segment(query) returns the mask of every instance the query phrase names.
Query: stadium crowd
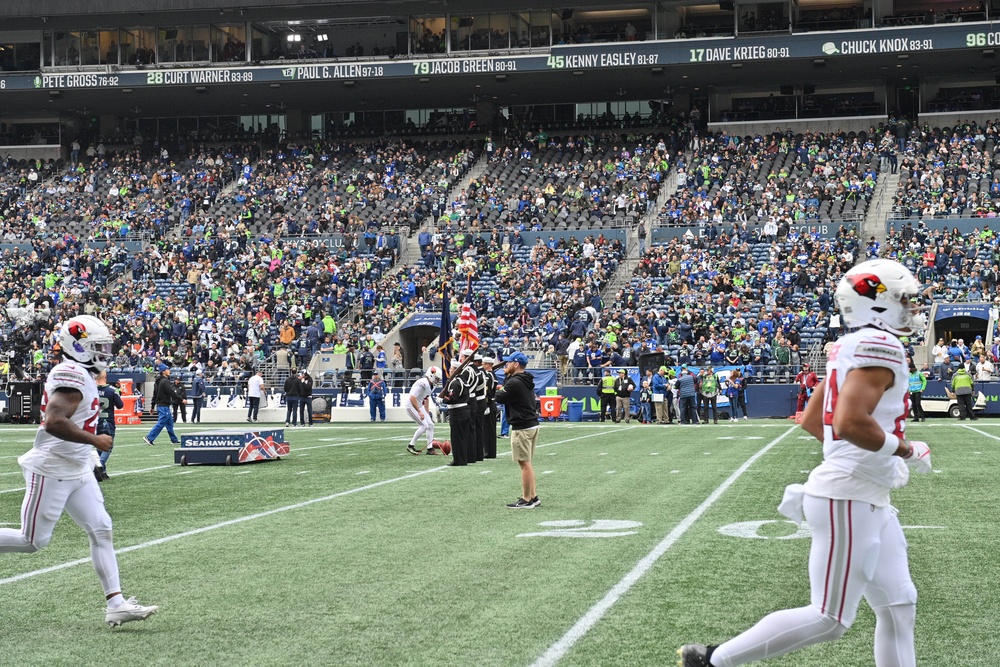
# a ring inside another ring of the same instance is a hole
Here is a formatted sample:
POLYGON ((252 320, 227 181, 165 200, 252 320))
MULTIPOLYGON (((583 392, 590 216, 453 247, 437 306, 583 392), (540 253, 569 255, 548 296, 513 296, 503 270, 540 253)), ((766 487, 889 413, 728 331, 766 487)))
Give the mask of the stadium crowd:
MULTIPOLYGON (((470 280, 485 342, 501 349, 538 350, 585 376, 600 352, 600 365, 633 365, 641 353, 662 350, 673 363, 797 366, 809 351, 823 345, 833 306, 830 298, 839 276, 861 256, 893 256, 954 300, 978 300, 999 283, 997 238, 986 223, 969 236, 902 222, 883 245, 862 242, 848 226, 826 239, 814 227, 845 216, 832 205, 869 199, 880 170, 880 148, 867 137, 884 134, 880 127, 865 135, 784 133, 743 138, 720 134, 695 139, 687 152, 683 131, 655 136, 640 133, 550 136, 543 130, 524 134, 501 147, 486 139, 486 171, 449 201, 447 195, 476 159, 479 144, 447 143, 419 147, 402 142, 285 144, 273 150, 193 146, 181 161, 146 150, 87 155, 63 165, 5 162, 0 173, 4 230, 21 246, 3 250, 4 351, 30 375, 42 375, 50 362, 52 326, 68 314, 83 311, 106 319, 123 341, 114 368, 152 371, 159 363, 202 368, 213 382, 236 381, 281 349, 297 365, 322 348, 372 350, 410 312, 438 312, 443 283, 450 284, 452 311, 458 310, 470 280), (660 220, 703 229, 645 248, 631 279, 606 305, 600 295, 625 255, 622 242, 605 238, 601 227, 608 213, 649 211, 671 168, 677 179, 660 220), (402 240, 396 229, 422 226, 433 219, 437 225, 416 235, 421 257, 411 265, 398 266, 402 240), (574 237, 561 235, 562 223, 592 210, 601 221, 574 237), (151 231, 141 252, 99 239, 131 237, 134 230, 151 231), (318 240, 332 231, 341 234, 339 246, 318 240), (525 244, 522 232, 542 231, 535 244, 525 244), (73 233, 73 224, 90 226, 91 234, 73 233)), ((992 154, 994 124, 945 135, 918 129, 905 138, 901 168, 910 177, 947 154, 961 173, 963 149, 977 164, 992 154)))

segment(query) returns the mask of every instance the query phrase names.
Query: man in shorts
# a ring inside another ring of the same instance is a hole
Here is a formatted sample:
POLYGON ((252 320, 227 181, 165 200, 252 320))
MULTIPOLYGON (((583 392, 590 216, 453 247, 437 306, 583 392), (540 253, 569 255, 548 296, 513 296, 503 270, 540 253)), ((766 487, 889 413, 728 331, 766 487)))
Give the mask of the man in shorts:
POLYGON ((507 416, 511 426, 511 438, 512 458, 520 465, 521 472, 522 494, 515 502, 506 506, 512 509, 532 509, 541 505, 537 495, 535 475, 531 464, 537 441, 539 425, 533 379, 531 375, 525 372, 527 359, 523 353, 517 352, 504 358, 505 364, 504 371, 505 377, 503 386, 497 389, 495 399, 498 403, 505 404, 507 416))

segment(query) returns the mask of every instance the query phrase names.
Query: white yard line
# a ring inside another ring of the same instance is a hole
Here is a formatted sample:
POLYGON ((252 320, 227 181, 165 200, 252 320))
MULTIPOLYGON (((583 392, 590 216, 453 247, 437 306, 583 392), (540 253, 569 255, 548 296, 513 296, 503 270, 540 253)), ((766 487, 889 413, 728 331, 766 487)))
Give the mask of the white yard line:
POLYGON ((531 667, 550 667, 558 663, 588 631, 602 619, 605 615, 657 562, 732 485, 747 471, 749 467, 783 439, 798 427, 792 426, 753 455, 732 474, 695 509, 688 515, 598 602, 594 605, 555 643, 533 663, 531 667))
MULTIPOLYGON (((447 465, 433 468, 378 482, 356 488, 251 515, 240 517, 215 524, 115 550, 118 555, 159 545, 223 528, 324 502, 430 473, 447 469, 447 465)), ((91 558, 84 558, 0 579, 0 586, 6 585, 37 576, 66 569, 91 562, 91 558)), ((611 431, 622 431, 637 427, 631 426, 623 429, 618 428, 567 439, 541 445, 539 447, 552 446, 603 435, 611 431)), ((115 474, 122 474, 174 467, 172 465, 138 471, 123 471, 115 474)), ((510 451, 501 453, 501 455, 510 455, 510 451)))
POLYGON ((1000 440, 1000 436, 995 435, 979 430, 979 428, 963 424, 956 424, 956 425, 968 430, 975 432, 979 434, 995 440, 1000 440))
MULTIPOLYGON (((169 468, 176 467, 172 464, 170 465, 164 465, 141 469, 133 470, 115 471, 117 470, 111 469, 112 476, 118 476, 123 475, 144 473, 169 468)), ((25 491, 25 487, 17 487, 19 488, 6 489, 0 490, 0 494, 6 494, 25 491)))
MULTIPOLYGON (((329 495, 266 511, 233 519, 123 548, 115 550, 118 555, 148 548, 227 527, 324 502, 434 472, 444 470, 447 466, 441 466, 427 470, 382 481, 329 495)), ((23 580, 89 563, 91 559, 87 557, 16 575, 0 580, 0 586, 12 584, 23 580)))

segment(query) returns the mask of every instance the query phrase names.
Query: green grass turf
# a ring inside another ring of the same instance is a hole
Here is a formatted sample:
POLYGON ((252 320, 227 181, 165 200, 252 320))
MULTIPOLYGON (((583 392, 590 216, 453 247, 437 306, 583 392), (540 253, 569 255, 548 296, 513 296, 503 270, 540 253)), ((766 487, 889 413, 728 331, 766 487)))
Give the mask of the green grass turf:
MULTIPOLYGON (((544 424, 535 464, 542 507, 528 512, 503 508, 519 494, 519 475, 509 456, 463 468, 443 468, 446 457, 409 456, 404 450, 410 426, 353 424, 287 430, 293 455, 279 462, 231 467, 172 467, 172 451, 165 441, 152 448, 140 443, 145 429, 120 429, 104 491, 119 549, 182 535, 119 555, 125 593, 163 607, 151 620, 111 630, 102 624, 103 594, 88 562, 8 583, 8 578, 88 557, 86 536, 64 516, 50 545, 39 554, 0 554, 0 662, 21 665, 370 665, 532 665, 750 457, 777 438, 782 438, 727 489, 584 635, 561 655, 559 665, 673 665, 675 648, 684 641, 721 642, 775 609, 802 605, 809 599, 806 566, 808 539, 774 539, 795 532, 789 523, 765 524, 756 540, 723 535, 718 528, 738 522, 781 519, 775 509, 785 485, 800 480, 820 459, 821 447, 785 421, 697 427, 544 424), (585 529, 599 519, 638 522, 633 534, 606 538, 518 537, 551 529, 541 522, 578 521, 585 529), (186 533, 244 517, 255 518, 193 534, 186 533), (255 517, 300 503, 305 506, 255 517)), ((903 524, 944 527, 908 529, 913 574, 919 591, 917 645, 921 665, 994 665, 992 632, 1000 623, 1000 606, 992 592, 997 494, 991 472, 997 469, 1000 429, 986 421, 967 429, 952 421, 912 425, 910 433, 931 443, 936 474, 916 478, 893 496, 903 524)), ((853 629, 840 642, 813 647, 767 664, 789 666, 872 665, 873 617, 864 605, 853 629)), ((0 522, 18 522, 22 481, 14 457, 30 446, 32 430, 8 426, 0 439, 0 492, 0 522)))

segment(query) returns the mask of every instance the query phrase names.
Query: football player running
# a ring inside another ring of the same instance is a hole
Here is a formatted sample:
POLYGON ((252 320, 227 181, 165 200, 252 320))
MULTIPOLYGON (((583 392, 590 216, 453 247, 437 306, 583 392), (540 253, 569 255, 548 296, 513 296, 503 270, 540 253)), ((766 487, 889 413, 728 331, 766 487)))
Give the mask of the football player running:
POLYGON ((107 326, 94 316, 78 315, 64 323, 57 334, 63 358, 50 372, 46 380, 41 404, 42 420, 32 448, 18 459, 26 481, 26 492, 22 504, 20 529, 0 529, 0 552, 33 553, 45 547, 50 541, 55 525, 64 510, 88 534, 92 561, 106 595, 105 621, 113 627, 134 620, 144 620, 158 611, 158 606, 143 606, 133 598, 126 599, 121 592, 118 565, 112 539, 112 521, 105 507, 103 495, 93 472, 98 451, 111 451, 113 436, 96 432, 100 414, 100 400, 95 376, 103 370, 112 356, 113 338, 107 326))
POLYGON ((877 667, 913 667, 916 663, 914 637, 917 593, 909 572, 907 545, 898 518, 889 503, 890 489, 905 485, 911 471, 927 474, 931 469, 929 447, 924 443, 903 438, 908 412, 908 360, 899 336, 913 336, 926 327, 926 320, 915 301, 921 294, 920 285, 908 269, 893 260, 877 259, 856 265, 842 278, 835 293, 845 327, 856 330, 840 338, 830 351, 824 381, 817 386, 803 418, 803 428, 823 443, 823 462, 812 471, 805 485, 788 486, 779 511, 799 522, 804 514, 812 533, 809 563, 810 605, 771 613, 741 635, 717 646, 686 644, 678 651, 681 667, 729 667, 772 658, 809 645, 838 639, 851 627, 863 596, 874 612, 876 619, 874 650, 877 667))
POLYGON ((434 438, 434 422, 430 412, 429 405, 434 387, 441 383, 442 374, 439 368, 431 365, 427 370, 423 377, 414 382, 410 389, 408 398, 405 407, 407 413, 418 426, 407 448, 408 453, 419 455, 421 451, 415 447, 421 435, 425 435, 427 444, 426 454, 434 454, 433 442, 434 438))

